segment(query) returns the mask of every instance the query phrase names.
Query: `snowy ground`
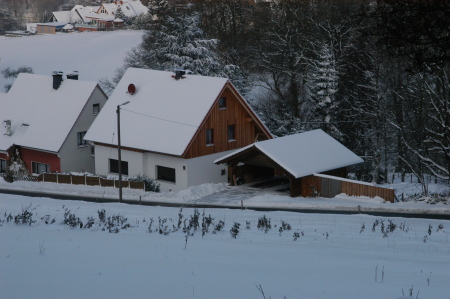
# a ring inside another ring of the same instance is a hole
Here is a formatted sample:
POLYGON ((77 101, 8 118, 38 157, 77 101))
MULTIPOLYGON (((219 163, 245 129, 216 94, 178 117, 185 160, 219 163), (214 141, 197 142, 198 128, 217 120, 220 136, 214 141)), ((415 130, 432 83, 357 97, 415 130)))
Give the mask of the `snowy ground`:
MULTIPOLYGON (((412 294, 412 298, 449 298, 450 257, 450 221, 407 218, 385 218, 362 215, 325 215, 284 212, 259 212, 247 210, 207 209, 204 214, 215 219, 202 239, 201 224, 203 218, 200 214, 200 229, 186 240, 186 233, 181 230, 164 235, 157 232, 158 218, 167 219, 167 232, 178 226, 179 208, 139 206, 115 203, 103 204, 0 194, 0 298, 259 298, 264 298, 256 286, 261 286, 266 298, 400 298, 412 294), (121 215, 131 227, 112 234, 102 230, 106 226, 100 222, 98 211, 106 210, 106 216, 121 215), (85 224, 90 216, 95 221, 91 228, 71 227, 63 224, 65 211, 69 211, 85 224), (36 222, 30 225, 7 222, 7 215, 17 216, 28 206, 36 222), (270 219, 272 228, 266 232, 257 228, 258 220, 264 215, 270 219), (235 222, 241 223, 236 239, 232 238, 230 230, 235 222), (219 220, 226 222, 223 230, 212 233, 219 220), (291 230, 278 231, 283 221, 291 225, 291 230), (397 227, 384 235, 381 230, 389 231, 389 219, 397 227), (377 218, 381 222, 371 231, 377 218), (150 218, 154 220, 149 233, 150 218), (298 233, 298 239, 294 241, 294 233, 298 233)), ((194 213, 194 209, 186 208, 182 210, 183 218, 189 220, 194 213)))
MULTIPOLYGON (((15 69, 22 66, 32 67, 35 74, 47 75, 51 75, 53 71, 57 71, 70 72, 75 70, 79 71, 80 75, 79 79, 87 81, 96 81, 107 76, 110 80, 113 77, 115 69, 121 67, 126 53, 141 42, 143 31, 123 30, 125 31, 101 32, 89 32, 66 34, 43 35, 15 38, 0 36, 0 72, 8 67, 15 69)), ((4 78, 0 74, 0 92, 4 92, 3 86, 11 81, 4 78)))

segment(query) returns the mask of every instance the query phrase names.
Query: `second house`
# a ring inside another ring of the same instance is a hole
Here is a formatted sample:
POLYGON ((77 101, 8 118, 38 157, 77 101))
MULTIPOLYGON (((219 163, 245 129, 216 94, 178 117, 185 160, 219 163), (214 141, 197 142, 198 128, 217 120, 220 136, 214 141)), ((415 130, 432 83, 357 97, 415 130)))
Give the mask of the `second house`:
POLYGON ((162 191, 177 191, 204 183, 228 182, 228 170, 226 166, 213 164, 215 160, 227 153, 255 142, 272 138, 270 133, 228 79, 194 75, 187 75, 182 70, 175 73, 145 69, 129 68, 126 72, 97 118, 87 133, 85 139, 93 142, 95 146, 95 169, 98 174, 118 174, 118 109, 120 113, 121 159, 122 173, 129 176, 144 175, 155 179, 160 183, 162 191))

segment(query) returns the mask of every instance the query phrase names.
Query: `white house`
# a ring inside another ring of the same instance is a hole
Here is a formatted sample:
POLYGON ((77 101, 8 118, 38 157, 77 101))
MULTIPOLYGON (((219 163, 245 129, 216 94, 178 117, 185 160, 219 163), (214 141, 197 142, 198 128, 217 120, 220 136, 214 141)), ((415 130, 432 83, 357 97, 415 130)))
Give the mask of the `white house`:
POLYGON ((117 144, 118 140, 117 109, 120 104, 120 127, 122 151, 122 170, 125 175, 146 175, 159 181, 162 191, 181 190, 191 186, 209 182, 228 182, 228 167, 215 165, 214 160, 233 150, 246 146, 258 140, 265 140, 273 137, 227 78, 201 76, 143 69, 129 68, 126 72, 97 118, 84 138, 95 143, 95 169, 98 174, 118 174, 118 155, 117 144))
POLYGON ((48 76, 23 73, 18 76, 8 93, 0 96, 0 120, 2 124, 0 128, 0 164, 5 165, 9 157, 8 150, 14 146, 19 149, 21 157, 30 173, 84 171, 94 173, 94 161, 91 146, 83 140, 84 135, 106 102, 107 97, 96 82, 78 81, 78 73, 68 74, 66 79, 61 72, 57 72, 52 76, 48 76))

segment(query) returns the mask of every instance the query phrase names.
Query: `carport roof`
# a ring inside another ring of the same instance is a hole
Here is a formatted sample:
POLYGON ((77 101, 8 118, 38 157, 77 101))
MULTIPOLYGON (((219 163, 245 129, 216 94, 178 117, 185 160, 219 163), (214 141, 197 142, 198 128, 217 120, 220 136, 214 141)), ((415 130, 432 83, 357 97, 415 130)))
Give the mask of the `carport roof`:
POLYGON ((311 131, 282 137, 258 142, 233 152, 215 161, 214 164, 220 164, 227 163, 231 161, 240 162, 246 162, 238 159, 245 160, 244 156, 254 151, 265 155, 270 159, 296 178, 302 177, 348 166, 363 162, 362 159, 336 140, 323 131, 319 129, 311 131))

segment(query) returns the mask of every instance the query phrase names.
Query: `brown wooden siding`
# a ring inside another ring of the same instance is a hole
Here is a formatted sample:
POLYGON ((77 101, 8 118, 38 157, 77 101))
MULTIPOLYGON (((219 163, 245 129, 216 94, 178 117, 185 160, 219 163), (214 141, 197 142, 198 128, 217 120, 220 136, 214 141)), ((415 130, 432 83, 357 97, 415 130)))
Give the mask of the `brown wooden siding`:
MULTIPOLYGON (((343 193, 352 196, 364 196, 373 198, 377 196, 382 198, 387 201, 394 202, 394 190, 359 183, 332 179, 333 178, 327 178, 312 176, 309 176, 301 178, 301 196, 306 197, 312 196, 312 191, 314 188, 319 192, 319 196, 328 198, 332 198, 338 194, 343 193)), ((291 188, 298 189, 298 187, 291 184, 291 188)))
POLYGON ((257 136, 266 139, 270 138, 267 134, 263 133, 256 124, 254 119, 245 109, 237 97, 232 91, 227 85, 219 97, 226 97, 226 108, 219 108, 218 98, 206 117, 202 125, 188 147, 182 158, 192 158, 240 148, 248 145, 254 143, 257 136), (213 145, 206 145, 206 129, 213 129, 214 133, 214 141, 213 145), (228 125, 235 125, 235 141, 228 141, 228 125))
POLYGON ((394 202, 394 189, 388 189, 374 186, 370 186, 366 185, 342 181, 342 193, 353 196, 365 196, 373 198, 377 196, 382 198, 390 202, 394 202))
MULTIPOLYGON (((321 193, 321 188, 320 179, 321 178, 310 175, 312 176, 302 177, 300 181, 301 183, 301 196, 304 197, 309 197, 313 196, 313 191, 315 188, 320 195, 321 193)), ((293 187, 292 185, 291 188, 293 187)))

